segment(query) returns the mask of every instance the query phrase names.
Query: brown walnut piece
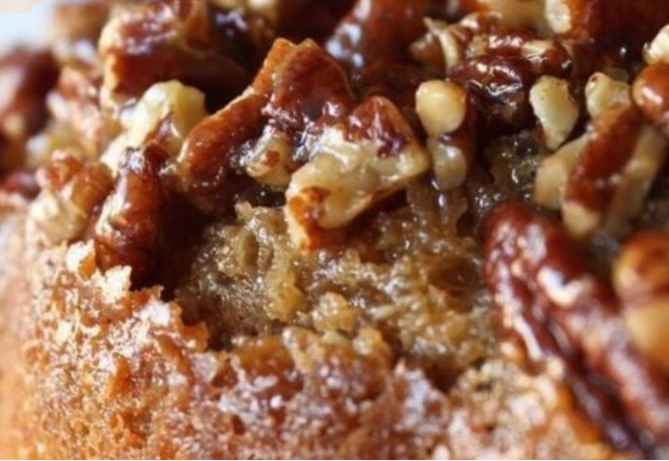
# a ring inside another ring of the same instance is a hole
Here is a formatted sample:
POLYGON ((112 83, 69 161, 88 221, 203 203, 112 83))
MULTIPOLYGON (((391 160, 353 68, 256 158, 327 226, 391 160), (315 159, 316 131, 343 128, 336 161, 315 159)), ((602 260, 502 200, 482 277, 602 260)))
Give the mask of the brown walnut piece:
MULTIPOLYGON (((610 287, 599 280, 588 270, 585 261, 567 235, 559 226, 546 219, 535 215, 523 205, 511 202, 496 209, 488 222, 486 249, 486 279, 495 304, 501 309, 509 308, 525 313, 548 328, 544 334, 559 332, 568 343, 568 349, 562 353, 569 359, 570 349, 582 355, 588 368, 607 378, 630 415, 661 444, 666 444, 669 436, 669 380, 636 348, 619 312, 619 303, 610 287)), ((534 338, 534 342, 527 342, 527 348, 542 347, 541 339, 534 338)))
POLYGON ((3 95, 0 99, 0 132, 8 138, 24 139, 40 130, 47 120, 45 97, 58 78, 58 70, 51 54, 45 51, 35 51, 19 48, 11 51, 0 59, 0 91, 3 95))
POLYGON ((154 142, 145 147, 128 150, 120 166, 115 187, 105 201, 92 231, 92 238, 95 243, 98 265, 103 271, 118 266, 130 266, 132 270, 132 280, 134 284, 142 284, 147 282, 155 269, 156 255, 162 242, 164 211, 166 196, 160 176, 160 168, 167 157, 166 152, 154 142))
POLYGON ((212 9, 205 0, 172 0, 167 1, 121 4, 114 13, 102 32, 99 44, 99 53, 104 65, 104 78, 105 98, 112 107, 133 101, 139 97, 154 83, 174 79, 198 88, 212 95, 216 102, 223 102, 231 99, 241 92, 250 79, 249 72, 231 57, 226 49, 227 41, 219 37, 212 21, 212 9))
POLYGON ((633 87, 633 97, 635 102, 649 121, 655 124, 667 134, 669 134, 669 64, 661 62, 660 63, 652 64, 643 69, 635 81, 633 87))
POLYGON ((113 185, 111 175, 106 166, 97 162, 84 162, 71 152, 62 150, 54 153, 51 162, 37 172, 37 181, 42 191, 31 207, 30 212, 31 217, 37 226, 43 231, 50 243, 55 245, 64 242, 74 240, 81 237, 90 218, 96 208, 105 198, 113 185))

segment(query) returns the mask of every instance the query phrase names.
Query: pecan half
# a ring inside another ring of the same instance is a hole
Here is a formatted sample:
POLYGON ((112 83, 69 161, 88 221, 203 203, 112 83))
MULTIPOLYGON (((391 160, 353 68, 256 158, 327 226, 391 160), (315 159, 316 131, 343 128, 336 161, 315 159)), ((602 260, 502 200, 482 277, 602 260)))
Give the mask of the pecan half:
POLYGON ((160 245, 163 231, 163 213, 166 197, 159 174, 161 166, 167 157, 166 152, 155 143, 150 143, 147 147, 128 150, 119 170, 116 186, 105 202, 92 232, 92 238, 95 243, 98 265, 104 271, 116 266, 130 266, 132 270, 132 280, 134 284, 141 284, 146 282, 156 262, 156 255, 160 245))
MULTIPOLYGON (((635 346, 619 312, 618 301, 609 286, 597 279, 588 269, 584 257, 580 255, 564 231, 557 225, 548 220, 534 215, 524 205, 513 203, 501 206, 494 212, 488 223, 486 247, 486 279, 498 309, 520 312, 544 324, 545 332, 554 335, 556 340, 563 342, 561 354, 568 360, 573 351, 582 356, 589 369, 606 377, 615 388, 616 394, 627 410, 660 444, 669 444, 669 381, 664 374, 652 366, 635 346)), ((529 342, 528 349, 537 345, 529 342)))

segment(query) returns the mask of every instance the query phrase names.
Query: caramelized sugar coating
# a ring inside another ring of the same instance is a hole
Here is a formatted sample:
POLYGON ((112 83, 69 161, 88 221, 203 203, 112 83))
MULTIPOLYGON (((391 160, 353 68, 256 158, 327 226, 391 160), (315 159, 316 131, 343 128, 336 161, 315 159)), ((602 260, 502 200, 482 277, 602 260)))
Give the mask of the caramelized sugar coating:
POLYGON ((669 453, 669 381, 666 374, 669 199, 667 180, 669 28, 660 29, 669 19, 657 0, 604 2, 592 0, 276 0, 168 0, 100 2, 59 7, 50 52, 14 51, 0 61, 0 83, 10 88, 0 107, 0 292, 0 455, 39 458, 567 458, 666 457, 669 453))

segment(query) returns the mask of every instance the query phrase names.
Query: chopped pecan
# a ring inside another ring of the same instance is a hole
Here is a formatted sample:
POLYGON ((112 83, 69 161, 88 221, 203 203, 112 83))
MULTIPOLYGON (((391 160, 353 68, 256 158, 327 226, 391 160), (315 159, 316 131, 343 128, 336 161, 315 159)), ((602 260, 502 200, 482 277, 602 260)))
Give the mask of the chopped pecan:
POLYGON ((53 116, 60 122, 69 126, 76 135, 76 140, 84 149, 90 157, 96 158, 108 145, 115 127, 113 122, 102 110, 100 106, 100 90, 102 82, 102 78, 80 67, 68 66, 62 70, 57 86, 48 96, 48 107, 53 116))
POLYGON ((141 147, 150 142, 154 142, 160 145, 172 159, 178 155, 187 136, 190 132, 207 114, 205 107, 205 98, 203 94, 194 88, 185 86, 176 80, 153 85, 145 93, 137 104, 127 113, 122 122, 123 130, 104 153, 102 159, 113 171, 117 170, 119 164, 127 149, 141 147))
POLYGON ((579 107, 570 92, 568 81, 548 76, 543 76, 531 87, 529 98, 532 107, 541 127, 541 133, 543 140, 547 147, 554 150, 561 146, 568 138, 578 121, 580 113, 579 107))
POLYGON ((72 240, 82 235, 94 209, 105 199, 112 186, 112 179, 109 171, 104 165, 97 162, 85 163, 68 151, 56 151, 50 164, 38 172, 37 179, 42 191, 31 207, 30 212, 31 218, 44 233, 51 244, 58 244, 62 242, 72 240))
POLYGON ((250 79, 248 71, 226 54, 225 43, 216 40, 209 7, 206 0, 159 0, 150 2, 129 3, 119 6, 103 30, 99 45, 99 51, 104 64, 104 77, 105 101, 113 107, 138 98, 154 83, 175 79, 200 89, 216 98, 218 102, 229 100, 241 92, 250 79))
POLYGON ((655 64, 660 62, 669 63, 669 24, 660 30, 653 40, 645 45, 643 50, 645 61, 649 64, 655 64))
POLYGON ((37 132, 45 124, 47 117, 45 99, 47 94, 58 78, 58 70, 50 53, 17 48, 0 59, 0 124, 0 130, 6 137, 23 139, 37 132))
POLYGON ((563 78, 569 75, 572 64, 571 58, 564 47, 556 41, 548 40, 540 40, 536 34, 500 28, 493 23, 483 23, 478 30, 475 29, 464 50, 462 61, 449 71, 449 77, 467 88, 474 97, 474 101, 481 116, 484 133, 495 134, 513 132, 532 126, 534 119, 530 99, 530 91, 539 78, 549 76, 563 78))
POLYGON ((331 243, 331 239, 356 218, 379 201, 397 191, 426 171, 429 166, 428 154, 417 140, 411 128, 397 108, 387 98, 373 97, 364 102, 351 114, 346 123, 325 128, 321 136, 314 142, 311 160, 293 174, 286 196, 285 212, 291 238, 296 247, 306 251, 313 250, 331 243))
POLYGON ((588 129, 586 145, 578 160, 567 184, 562 211, 566 226, 573 235, 579 237, 588 236, 600 228, 616 236, 626 233, 629 220, 639 212, 652 183, 664 162, 666 145, 666 140, 652 128, 645 125, 642 117, 637 109, 628 105, 619 105, 607 110, 594 120, 588 129))
POLYGON ((514 27, 531 28, 544 28, 545 24, 544 5, 544 0, 460 0, 460 6, 466 12, 477 12, 491 15, 497 18, 505 25, 514 27))
POLYGON ((285 61, 277 67, 274 77, 273 92, 269 103, 263 112, 273 125, 288 134, 297 134, 305 129, 309 124, 321 119, 326 123, 336 122, 346 116, 354 107, 355 101, 345 71, 313 41, 307 40, 295 48, 285 57, 285 61))
POLYGON ((358 0, 352 10, 341 22, 330 39, 326 42, 326 48, 331 55, 352 69, 360 70, 372 64, 382 61, 400 62, 409 60, 409 46, 422 35, 425 29, 423 19, 428 11, 429 1, 425 0, 358 0))
POLYGON ((589 114, 593 119, 612 107, 618 105, 629 105, 631 101, 631 90, 630 85, 622 81, 616 80, 601 72, 596 72, 588 79, 585 89, 586 105, 589 114))
POLYGON ((253 93, 249 93, 230 103, 225 109, 201 121, 190 133, 177 160, 176 173, 181 187, 198 207, 204 210, 211 211, 228 204, 226 198, 229 194, 227 188, 230 176, 234 174, 233 165, 235 158, 240 156, 243 150, 251 147, 251 143, 261 135, 265 121, 261 111, 267 102, 267 97, 253 93))
MULTIPOLYGON (((618 301, 609 286, 600 281, 588 269, 583 258, 560 227, 545 219, 535 216, 524 205, 513 203, 501 206, 494 212, 488 223, 486 249, 486 278, 496 306, 503 311, 521 313, 541 325, 545 334, 551 334, 562 343, 560 352, 566 361, 582 355, 589 369, 607 378, 613 386, 618 397, 629 413, 661 444, 669 443, 669 381, 663 373, 653 367, 636 348, 619 312, 618 301)), ((541 337, 531 335, 531 340, 540 342, 526 344, 530 350, 543 346, 541 337)), ((521 337, 529 333, 522 324, 508 326, 521 328, 521 337)))
POLYGON ((652 360, 666 371, 669 370, 669 267, 669 233, 662 231, 645 231, 638 234, 625 244, 619 257, 614 266, 613 280, 616 291, 623 304, 625 321, 636 346, 652 360))
POLYGON ((168 154, 157 144, 151 143, 142 148, 129 149, 119 169, 116 186, 105 202, 92 232, 92 237, 95 243, 98 266, 104 271, 116 266, 130 266, 132 270, 132 280, 135 285, 146 283, 156 263, 156 256, 160 246, 163 232, 163 213, 166 197, 160 177, 160 169, 168 154))
POLYGON ((650 122, 655 124, 669 136, 669 63, 660 62, 646 67, 636 79, 633 86, 633 97, 635 102, 642 111, 644 115, 650 122))
POLYGON ((461 186, 465 180, 474 154, 475 114, 467 92, 460 86, 454 83, 437 80, 424 82, 419 88, 416 97, 416 110, 423 126, 428 135, 427 146, 432 158, 432 164, 437 185, 441 190, 448 190, 461 186))
POLYGON ((323 126, 331 125, 345 118, 356 104, 346 75, 340 66, 313 42, 308 40, 297 46, 283 40, 277 40, 261 70, 249 90, 222 110, 199 123, 190 134, 178 159, 177 173, 182 188, 200 208, 209 211, 226 208, 229 204, 225 197, 231 196, 227 187, 230 177, 245 173, 262 183, 281 188, 287 185, 289 175, 308 159, 312 136, 316 138, 323 126))
POLYGON ((669 12, 666 7, 664 0, 639 0, 631 2, 627 0, 613 0, 605 2, 594 0, 546 0, 545 5, 546 18, 553 31, 577 40, 600 39, 614 40, 635 45, 640 45, 654 36, 657 31, 669 21, 669 12))

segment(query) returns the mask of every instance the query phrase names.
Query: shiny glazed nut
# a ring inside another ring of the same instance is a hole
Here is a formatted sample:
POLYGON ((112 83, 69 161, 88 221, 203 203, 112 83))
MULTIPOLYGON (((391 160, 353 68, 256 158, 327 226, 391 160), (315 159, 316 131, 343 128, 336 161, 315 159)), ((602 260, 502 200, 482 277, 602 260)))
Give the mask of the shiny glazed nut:
POLYGON ((205 96, 195 88, 185 86, 176 80, 153 85, 145 93, 140 100, 125 117, 122 123, 123 132, 113 141, 101 159, 116 173, 123 156, 128 148, 136 148, 141 147, 150 142, 158 143, 172 159, 177 156, 188 134, 207 114, 205 107, 205 96))
POLYGON ((56 88, 48 95, 48 106, 51 113, 56 119, 70 127, 77 136, 77 140, 90 158, 97 158, 110 142, 112 134, 115 130, 114 124, 100 107, 100 89, 102 82, 102 78, 80 68, 71 66, 63 68, 56 88))
POLYGON ((84 163, 69 151, 56 151, 50 164, 38 172, 37 180, 42 191, 30 208, 30 216, 34 223, 43 231, 49 242, 54 245, 80 237, 83 233, 93 211, 105 198, 111 189, 112 181, 109 171, 105 166, 96 162, 90 163, 84 163))
POLYGON ((587 144, 576 165, 567 186, 562 211, 565 224, 570 233, 577 237, 587 236, 602 226, 612 197, 617 185, 621 172, 632 156, 644 124, 639 112, 633 108, 625 106, 617 106, 604 113, 591 124, 586 135, 588 139, 587 144))
MULTIPOLYGON (((534 357, 541 357, 544 350, 555 350, 551 342, 551 333, 559 329, 571 348, 583 355, 589 369, 601 374, 609 380, 630 415, 656 438, 658 443, 666 443, 669 436, 669 382, 661 371, 655 369, 635 347, 618 311, 618 301, 609 288, 588 271, 584 257, 580 255, 561 228, 548 220, 536 216, 523 205, 511 202, 495 210, 488 223, 486 246, 486 279, 495 304, 502 311, 516 313, 505 318, 515 321, 506 325, 525 339, 527 348, 534 357), (543 322, 539 337, 528 332, 529 325, 522 318, 529 318, 534 326, 543 322)), ((608 426, 613 421, 601 421, 608 426)))
POLYGON ((645 61, 649 64, 656 64, 662 62, 669 64, 669 25, 663 27, 653 40, 644 47, 644 55, 645 61))
POLYGON ((429 169, 428 154, 417 140, 403 116, 393 104, 384 98, 373 97, 361 104, 351 115, 345 124, 326 128, 314 146, 310 161, 293 174, 286 196, 285 212, 291 239, 296 247, 305 251, 313 250, 329 242, 322 235, 343 228, 379 201, 402 188, 429 169))
POLYGON ((529 99, 535 114, 541 126, 541 131, 546 146, 551 149, 556 149, 565 142, 573 130, 579 118, 579 109, 578 105, 571 95, 568 81, 553 77, 548 76, 539 78, 530 91, 529 99))
POLYGON ((616 80, 601 72, 595 72, 589 79, 586 85, 585 90, 586 103, 588 112, 591 118, 595 118, 611 107, 618 105, 627 105, 631 104, 631 89, 630 85, 624 82, 616 80))
POLYGON ((37 132, 45 123, 47 116, 44 98, 58 79, 58 70, 52 56, 47 52, 37 52, 24 49, 15 49, 0 59, 0 132, 8 138, 24 138, 37 132))
POLYGON ((160 0, 155 2, 131 3, 120 3, 102 32, 99 43, 99 54, 103 62, 104 72, 103 102, 105 107, 116 109, 137 99, 153 84, 173 79, 211 93, 224 100, 228 100, 241 92, 250 79, 247 70, 226 54, 224 39, 222 44, 212 26, 209 7, 205 0, 160 0))
POLYGON ((422 83, 418 90, 416 96, 416 110, 426 131, 430 137, 436 137, 456 131, 464 123, 467 112, 467 93, 462 87, 454 83, 440 80, 433 80, 422 83))
POLYGON ((542 28, 545 26, 544 5, 542 0, 476 0, 466 2, 469 11, 476 11, 493 15, 499 19, 501 23, 507 26, 522 28, 542 28))
POLYGON ((669 134, 669 63, 660 62, 646 67, 640 74, 635 81, 633 85, 633 99, 640 108, 645 116, 650 122, 655 124, 663 130, 665 134, 669 134))
POLYGON ((625 320, 636 346, 645 354, 665 370, 669 370, 669 269, 666 264, 669 260, 669 233, 661 231, 646 231, 638 234, 625 244, 614 266, 613 279, 615 289, 623 304, 625 320))
POLYGON ((565 191, 570 178, 579 158, 587 144, 587 136, 582 136, 571 142, 566 144, 553 154, 542 161, 537 171, 534 192, 534 200, 540 205, 556 210, 560 209, 563 203, 565 191))
POLYGON ((160 244, 163 231, 163 212, 166 198, 159 174, 160 167, 167 157, 166 153, 158 144, 152 143, 143 148, 129 149, 120 166, 116 185, 104 204, 91 236, 95 244, 98 266, 105 271, 117 266, 128 266, 132 268, 132 280, 135 285, 146 283, 156 262, 155 257, 160 244))

